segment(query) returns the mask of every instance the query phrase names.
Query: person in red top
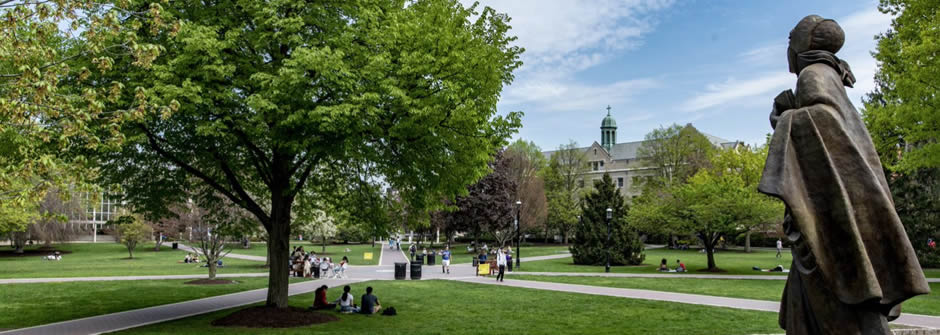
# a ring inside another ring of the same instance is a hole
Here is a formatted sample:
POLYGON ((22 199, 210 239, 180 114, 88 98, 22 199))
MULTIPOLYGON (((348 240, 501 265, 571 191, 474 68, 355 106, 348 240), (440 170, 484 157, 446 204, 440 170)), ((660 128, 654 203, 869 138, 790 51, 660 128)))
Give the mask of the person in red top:
POLYGON ((337 306, 334 304, 328 303, 327 298, 327 292, 328 286, 324 285, 315 290, 315 298, 314 303, 312 308, 316 310, 323 309, 333 309, 337 306))
POLYGON ((677 263, 678 265, 676 269, 676 272, 686 272, 687 270, 685 264, 681 262, 681 261, 677 259, 677 263))

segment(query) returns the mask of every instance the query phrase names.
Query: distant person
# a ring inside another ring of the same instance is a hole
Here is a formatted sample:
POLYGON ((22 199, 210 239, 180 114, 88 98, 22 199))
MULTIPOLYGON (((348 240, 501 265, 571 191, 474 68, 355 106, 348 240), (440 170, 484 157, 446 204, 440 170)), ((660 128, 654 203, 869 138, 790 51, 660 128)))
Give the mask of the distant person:
POLYGON ((303 266, 303 277, 306 278, 311 278, 312 276, 312 261, 310 255, 306 255, 304 259, 303 266))
POLYGON ((449 246, 445 246, 445 250, 441 251, 442 266, 442 273, 444 273, 449 274, 450 264, 451 253, 449 249, 449 246))
POLYGON ((481 251, 478 257, 480 263, 482 263, 486 262, 487 258, 487 256, 485 252, 481 251))
POLYGON ((321 259, 315 256, 312 259, 311 267, 312 269, 314 279, 319 279, 320 277, 320 269, 321 259))
POLYGON ((496 260, 498 268, 498 274, 496 280, 500 282, 503 282, 506 265, 506 256, 501 248, 497 250, 496 260))
POLYGON ((411 261, 413 261, 415 260, 415 256, 417 249, 416 245, 412 243, 409 249, 411 257, 411 261))
POLYGON ((669 272, 669 268, 668 267, 666 258, 663 258, 659 267, 659 271, 664 272, 669 272))
POLYGON ((782 256, 782 250, 783 244, 781 239, 779 237, 778 240, 776 242, 776 247, 777 251, 776 258, 781 258, 782 256))
POLYGON ((686 272, 687 270, 685 264, 683 263, 678 259, 677 260, 677 265, 676 272, 686 272))
POLYGON ((192 259, 191 253, 190 255, 188 252, 184 258, 183 262, 189 264, 187 263, 191 263, 192 259))
POLYGON ((329 277, 330 265, 330 259, 327 257, 325 257, 321 259, 320 266, 320 271, 322 276, 325 277, 329 277))
POLYGON ((327 292, 328 286, 324 285, 316 289, 315 294, 315 299, 312 308, 316 310, 328 309, 332 309, 336 307, 336 304, 332 304, 327 302, 327 292))
POLYGON ((343 289, 343 293, 336 301, 340 307, 340 312, 349 313, 355 313, 360 311, 360 308, 355 305, 353 296, 350 292, 351 288, 347 284, 343 289))
POLYGON ((366 288, 366 293, 361 298, 360 309, 360 313, 369 315, 370 314, 378 313, 381 308, 377 296, 372 295, 373 289, 371 286, 366 288))

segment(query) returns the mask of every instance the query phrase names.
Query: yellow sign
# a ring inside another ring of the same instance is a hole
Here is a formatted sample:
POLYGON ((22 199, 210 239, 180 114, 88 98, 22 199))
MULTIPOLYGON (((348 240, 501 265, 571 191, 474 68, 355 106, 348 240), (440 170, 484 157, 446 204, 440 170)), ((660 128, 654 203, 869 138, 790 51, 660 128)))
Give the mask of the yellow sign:
POLYGON ((364 260, 372 260, 373 258, 373 253, 371 252, 367 252, 365 253, 364 254, 364 260))
POLYGON ((487 263, 480 263, 478 267, 478 275, 486 276, 490 274, 490 265, 487 263))

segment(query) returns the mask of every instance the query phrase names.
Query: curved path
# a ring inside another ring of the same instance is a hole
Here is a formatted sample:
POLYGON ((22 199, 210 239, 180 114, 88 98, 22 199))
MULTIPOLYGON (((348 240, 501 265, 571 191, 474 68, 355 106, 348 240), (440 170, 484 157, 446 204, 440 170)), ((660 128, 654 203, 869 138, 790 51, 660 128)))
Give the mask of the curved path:
MULTIPOLYGON (((93 334, 115 331, 193 316, 219 310, 237 307, 264 301, 267 288, 254 290, 195 300, 37 326, 0 332, 0 335, 15 334, 93 334)), ((474 275, 474 268, 468 264, 451 265, 451 274, 444 274, 439 265, 422 267, 422 279, 436 279, 455 280, 469 283, 510 286, 524 288, 661 301, 771 312, 779 311, 779 302, 656 291, 521 280, 509 280, 499 283, 490 277, 478 277, 474 275)), ((333 286, 369 280, 393 280, 394 262, 407 262, 407 258, 403 252, 387 250, 383 248, 380 265, 351 267, 347 273, 348 279, 321 279, 291 284, 289 295, 309 293, 322 284, 333 286)), ((518 274, 572 276, 642 277, 748 279, 779 280, 784 276, 737 276, 703 275, 635 274, 578 273, 543 273, 527 272, 518 274)), ((184 275, 180 276, 152 276, 16 279, 0 280, 0 284, 105 280, 136 280, 201 278, 205 276, 184 275)), ((940 317, 904 313, 895 323, 924 328, 940 329, 940 317)), ((551 255, 546 256, 522 258, 527 261, 568 257, 570 255, 551 255)), ((250 274, 225 274, 218 277, 267 276, 266 272, 250 274)))

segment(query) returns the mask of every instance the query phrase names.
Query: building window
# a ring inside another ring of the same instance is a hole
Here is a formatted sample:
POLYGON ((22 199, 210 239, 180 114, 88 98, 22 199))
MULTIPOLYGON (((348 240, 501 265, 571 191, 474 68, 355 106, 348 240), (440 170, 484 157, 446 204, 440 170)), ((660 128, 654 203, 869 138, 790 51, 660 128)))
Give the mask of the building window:
POLYGON ((600 167, 604 167, 604 161, 600 161, 599 164, 600 162, 600 167))
POLYGON ((622 177, 618 177, 617 179, 618 187, 621 188, 623 187, 624 183, 624 178, 622 177))
POLYGON ((598 162, 594 161, 596 162, 590 162, 592 163, 592 167, 594 171, 598 171, 599 170, 598 163, 598 162))

